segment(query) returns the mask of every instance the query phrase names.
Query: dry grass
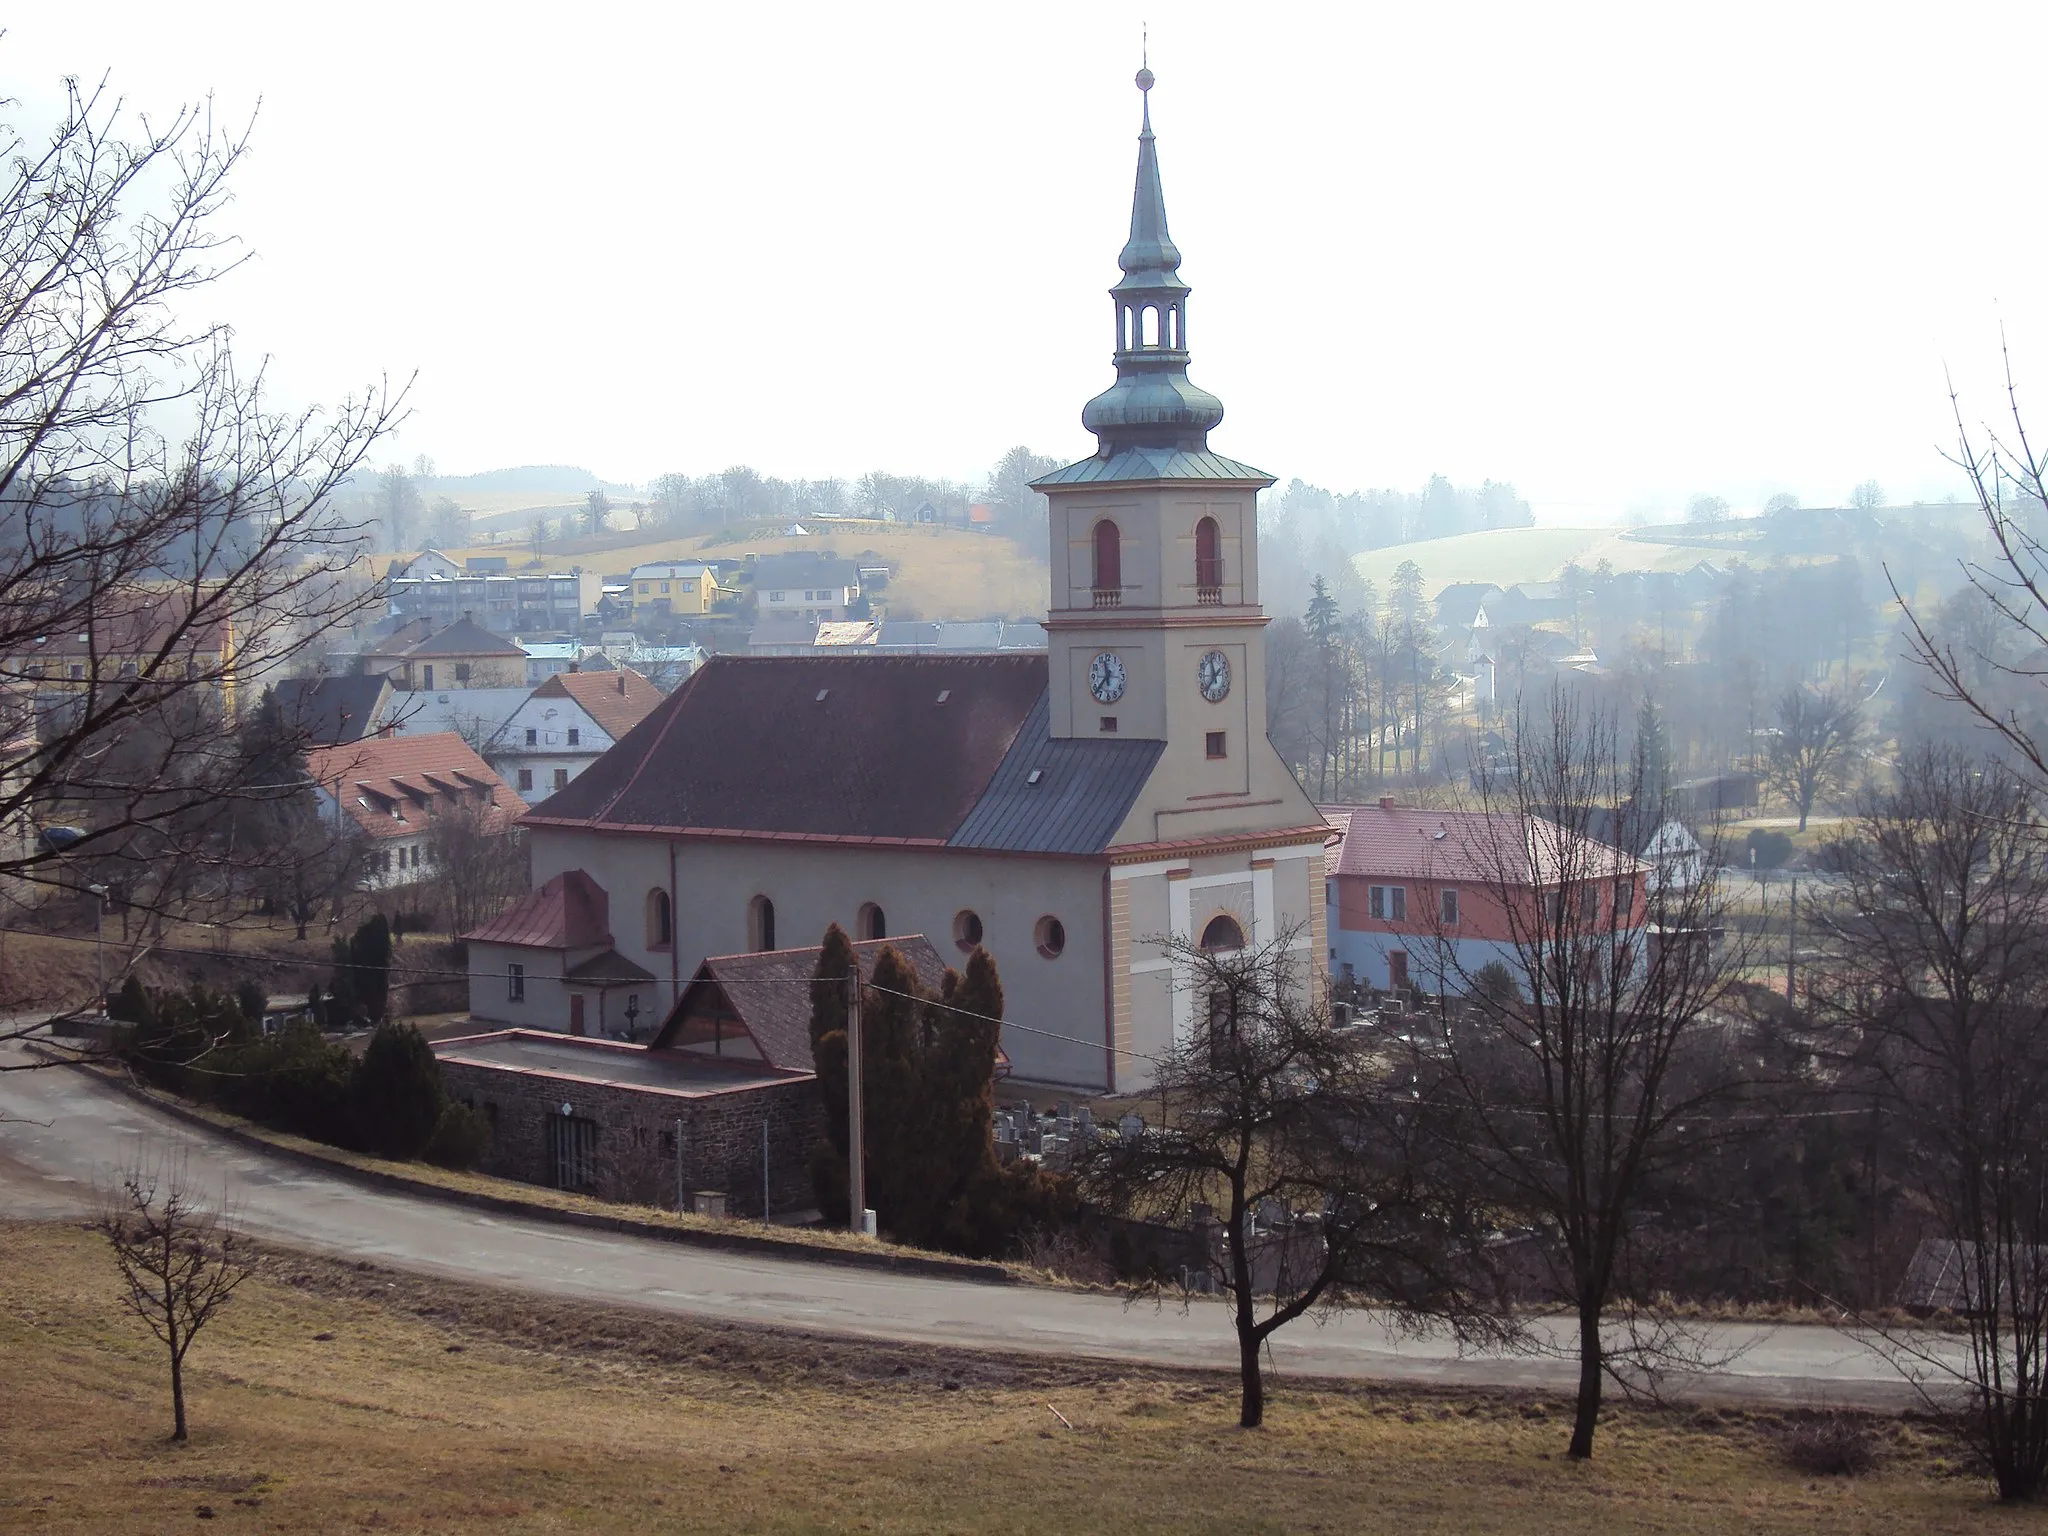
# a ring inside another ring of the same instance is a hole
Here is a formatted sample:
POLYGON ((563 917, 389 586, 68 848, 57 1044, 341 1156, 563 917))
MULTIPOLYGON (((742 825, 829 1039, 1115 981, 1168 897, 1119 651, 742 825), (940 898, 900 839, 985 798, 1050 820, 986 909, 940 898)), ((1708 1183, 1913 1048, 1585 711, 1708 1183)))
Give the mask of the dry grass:
POLYGON ((1882 1469, 1858 1481, 1817 1480, 1785 1469, 1774 1448, 1784 1425, 1768 1415, 1617 1412, 1590 1467, 1566 1463, 1560 1406, 1511 1397, 1283 1389, 1264 1432, 1236 1431, 1230 1384, 1217 1378, 955 1354, 709 1325, 453 1285, 277 1250, 189 1358, 193 1444, 171 1448, 161 1358, 115 1310, 113 1269, 96 1237, 70 1226, 0 1225, 11 1280, 0 1309, 0 1402, 8 1406, 0 1460, 0 1527, 51 1531, 188 1530, 203 1506, 227 1531, 1063 1530, 1513 1532, 1968 1532, 2036 1527, 2028 1515, 1990 1508, 1981 1482, 1948 1471, 1954 1454, 1925 1426, 1886 1422, 1882 1469))

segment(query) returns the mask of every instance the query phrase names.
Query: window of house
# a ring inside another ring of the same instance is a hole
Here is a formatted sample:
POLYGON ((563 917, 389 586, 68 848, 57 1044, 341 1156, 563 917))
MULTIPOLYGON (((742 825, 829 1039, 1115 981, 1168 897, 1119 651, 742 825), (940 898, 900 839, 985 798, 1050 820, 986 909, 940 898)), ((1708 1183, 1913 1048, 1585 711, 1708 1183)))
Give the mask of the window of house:
POLYGON ((648 948, 665 950, 672 942, 672 908, 669 894, 666 890, 657 888, 649 892, 646 901, 646 932, 648 948))
POLYGON ((1099 720, 1099 730, 1104 733, 1116 733, 1119 728, 1119 718, 1115 716, 1101 716, 1099 720))
POLYGON ((525 744, 529 746, 534 746, 538 744, 538 737, 539 733, 537 728, 527 728, 525 731, 525 744))
POLYGON ((565 789, 569 783, 569 770, 565 768, 555 768, 553 772, 552 786, 554 790, 559 791, 565 789))
POLYGON ((1206 732, 1206 757, 1212 760, 1226 758, 1226 733, 1221 731, 1206 732))
POLYGON ((508 1000, 512 1002, 523 1002, 525 998, 525 967, 518 963, 512 963, 507 966, 508 1000))
POLYGON ((772 901, 764 895, 757 895, 751 899, 749 907, 749 948, 755 952, 765 952, 775 949, 775 909, 772 901))
POLYGON ((1369 888, 1369 913, 1372 918, 1396 922, 1405 920, 1405 886, 1374 886, 1369 888))
POLYGON ((1063 951, 1067 939, 1062 921, 1055 916, 1048 914, 1039 919, 1034 932, 1036 946, 1041 956, 1050 959, 1057 958, 1063 951))
POLYGON ((530 791, 533 787, 533 771, 529 768, 519 768, 517 772, 517 788, 522 791, 530 791))
POLYGON ((963 909, 956 913, 952 926, 953 938, 957 948, 966 953, 982 943, 984 932, 983 924, 978 914, 970 909, 963 909))
POLYGON ((1589 883, 1580 888, 1580 913, 1582 923, 1588 926, 1597 925, 1599 916, 1600 894, 1597 885, 1589 883))
POLYGON ((567 745, 572 746, 580 746, 580 728, 570 726, 567 730, 567 745))
POLYGON ((775 603, 779 603, 785 600, 785 592, 782 590, 771 590, 768 596, 770 602, 775 603))
POLYGON ((1459 921, 1459 893, 1454 887, 1441 890, 1439 896, 1441 922, 1448 927, 1458 926, 1459 921))
POLYGON ((887 925, 885 913, 878 904, 871 902, 863 904, 859 910, 856 927, 858 938, 865 940, 878 940, 887 937, 887 925))
POLYGON ((671 582, 663 581, 660 585, 661 592, 665 595, 671 593, 671 582))
POLYGON ((392 866, 391 853, 389 849, 380 850, 379 859, 380 873, 390 874, 392 866))
POLYGON ((467 663, 456 663, 454 668, 456 680, 459 683, 469 682, 471 675, 471 665, 467 663))
POLYGON ((637 586, 638 595, 649 595, 650 591, 650 584, 647 582, 639 582, 637 586))
POLYGON ((1627 878, 1619 878, 1614 882, 1613 895, 1613 918, 1615 927, 1626 926, 1632 918, 1634 905, 1633 882, 1627 878))
POLYGON ((69 677, 73 680, 79 680, 83 679, 85 672, 83 664, 74 663, 69 666, 69 677))

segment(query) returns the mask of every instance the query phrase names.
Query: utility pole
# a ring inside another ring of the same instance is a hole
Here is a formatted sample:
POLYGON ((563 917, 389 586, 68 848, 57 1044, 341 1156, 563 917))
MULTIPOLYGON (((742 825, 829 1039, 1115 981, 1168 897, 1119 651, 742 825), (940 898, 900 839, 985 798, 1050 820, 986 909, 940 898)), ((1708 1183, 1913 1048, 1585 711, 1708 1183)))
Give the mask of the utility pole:
POLYGON ((1797 910, 1797 878, 1796 873, 1792 877, 1788 912, 1787 969, 1786 996, 1788 1004, 1795 1003, 1794 991, 1796 966, 1797 910))
POLYGON ((849 990, 847 1021, 849 1102, 849 1212, 851 1229, 858 1234, 866 1234, 865 1200, 861 1022, 863 989, 857 956, 848 978, 849 990))
POLYGON ((95 944, 96 1008, 104 1015, 106 1008, 106 993, 104 971, 103 929, 108 889, 104 884, 92 884, 86 888, 96 897, 95 914, 95 944))
POLYGON ((684 1121, 679 1117, 675 1124, 675 1145, 676 1209, 680 1213, 687 1209, 685 1197, 683 1151, 684 1121))
POLYGON ((770 1142, 768 1117, 764 1114, 761 1131, 763 1207, 762 1219, 765 1225, 771 1218, 770 1159, 770 1142))

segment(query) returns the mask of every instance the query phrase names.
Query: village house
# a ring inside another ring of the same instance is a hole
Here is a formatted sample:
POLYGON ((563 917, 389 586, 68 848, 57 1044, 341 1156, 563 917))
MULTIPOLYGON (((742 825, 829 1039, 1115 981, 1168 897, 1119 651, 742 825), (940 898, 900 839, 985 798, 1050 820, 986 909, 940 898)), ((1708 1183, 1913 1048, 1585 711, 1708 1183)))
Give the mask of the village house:
POLYGON ((600 574, 578 568, 564 572, 458 569, 440 552, 428 551, 385 579, 388 614, 402 620, 423 620, 436 627, 450 626, 465 617, 496 634, 577 631, 584 616, 595 611, 603 585, 600 574))
POLYGON ((657 706, 663 696, 648 679, 628 667, 597 671, 570 670, 551 676, 537 687, 494 735, 484 755, 530 806, 565 787, 657 706))
POLYGON ((110 595, 89 626, 26 638, 0 661, 0 676, 35 688, 38 712, 60 712, 91 694, 130 685, 145 691, 158 679, 190 692, 193 679, 230 717, 238 707, 238 642, 233 619, 196 613, 189 597, 178 593, 134 590, 110 595))
POLYGON ((286 678, 273 685, 273 697, 285 726, 309 746, 328 746, 357 741, 373 735, 391 721, 395 705, 389 677, 379 674, 330 674, 307 678, 286 678))
POLYGON ((634 566, 629 578, 632 619, 636 624, 672 616, 701 616, 711 612, 716 601, 723 595, 714 568, 701 562, 680 563, 650 563, 634 566))
MULTIPOLYGON (((1160 1052, 1194 1035, 1199 1008, 1188 948, 1284 944, 1309 988, 1323 978, 1325 823, 1267 738, 1256 497, 1273 479, 1208 447, 1223 405, 1188 379, 1187 290, 1167 227, 1154 136, 1144 115, 1130 227, 1113 296, 1115 382, 1082 412, 1097 450, 1035 483, 1049 501, 1047 650, 962 656, 876 654, 873 648, 795 656, 714 656, 610 752, 523 818, 537 885, 575 871, 610 897, 617 954, 653 975, 664 1013, 681 997, 700 957, 815 943, 833 921, 864 937, 925 933, 951 958, 983 945, 999 960, 1008 1004, 1002 1043, 1020 1080, 1100 1092, 1144 1089, 1160 1052)), ((758 561, 753 575, 762 610, 837 621, 858 592, 852 574, 758 561)), ((509 990, 502 949, 471 944, 472 991, 509 990)))
POLYGON ((518 644, 482 628, 466 614, 447 627, 429 632, 405 649, 393 672, 394 685, 403 690, 429 692, 479 688, 526 687, 527 654, 518 644))
POLYGON ((352 823, 367 841, 368 851, 361 884, 371 890, 416 884, 435 876, 431 834, 435 818, 464 805, 482 807, 486 831, 507 829, 524 806, 461 737, 450 733, 415 735, 388 730, 365 740, 308 750, 305 758, 324 818, 339 830, 352 823))
POLYGON ((1647 863, 1590 838, 1576 838, 1551 820, 1501 812, 1444 811, 1402 806, 1386 796, 1373 806, 1326 806, 1323 812, 1342 840, 1332 860, 1327 885, 1328 959, 1334 975, 1378 990, 1464 992, 1482 969, 1497 961, 1526 986, 1525 958, 1545 903, 1574 902, 1574 921, 1585 928, 1640 929, 1647 923, 1647 863))
POLYGON ((860 594, 857 568, 853 562, 807 552, 763 556, 748 563, 757 600, 757 616, 761 619, 798 619, 812 622, 845 620, 860 594))

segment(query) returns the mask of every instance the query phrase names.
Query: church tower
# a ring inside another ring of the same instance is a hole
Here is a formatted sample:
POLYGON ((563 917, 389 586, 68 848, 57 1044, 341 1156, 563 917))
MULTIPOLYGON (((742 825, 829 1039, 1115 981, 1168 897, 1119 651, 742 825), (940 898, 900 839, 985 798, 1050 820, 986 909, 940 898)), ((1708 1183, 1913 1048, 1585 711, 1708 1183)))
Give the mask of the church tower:
POLYGON ((1141 825, 1128 825, 1121 842, 1212 835, 1279 823, 1297 825, 1313 811, 1265 737, 1264 615, 1259 604, 1255 499, 1274 477, 1209 450, 1208 435, 1224 416, 1217 397, 1188 380, 1188 287, 1179 274, 1180 254, 1169 233, 1148 97, 1155 78, 1146 68, 1136 78, 1144 101, 1129 236, 1118 260, 1123 275, 1111 290, 1116 381, 1084 407, 1082 422, 1098 438, 1096 454, 1035 482, 1048 497, 1052 592, 1048 618, 1051 734, 1058 739, 1152 739, 1165 743, 1141 825))

